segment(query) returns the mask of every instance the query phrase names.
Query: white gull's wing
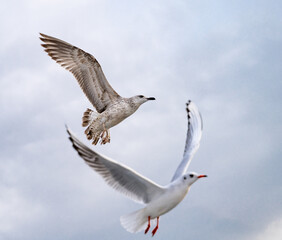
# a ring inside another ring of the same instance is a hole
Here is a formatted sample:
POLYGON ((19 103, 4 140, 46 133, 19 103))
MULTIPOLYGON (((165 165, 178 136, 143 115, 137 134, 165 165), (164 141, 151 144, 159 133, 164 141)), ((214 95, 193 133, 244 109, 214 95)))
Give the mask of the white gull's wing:
POLYGON ((79 140, 73 135, 69 129, 67 129, 68 134, 74 148, 89 166, 102 176, 106 182, 110 186, 129 197, 134 201, 147 204, 148 203, 159 196, 164 192, 164 188, 158 185, 152 181, 144 177, 128 167, 121 164, 102 155, 97 153, 86 146, 79 140))
POLYGON ((198 149, 199 147, 203 129, 203 123, 201 115, 197 107, 194 103, 189 100, 186 104, 186 108, 188 120, 188 129, 186 138, 186 142, 184 152, 183 158, 174 175, 172 179, 172 181, 173 181, 182 175, 186 172, 191 161, 194 155, 198 149))
POLYGON ((97 60, 90 54, 68 43, 56 38, 40 33, 41 37, 39 38, 45 43, 41 45, 45 48, 45 50, 49 56, 63 67, 68 70, 74 75, 78 82, 81 88, 89 100, 93 105, 99 113, 103 112, 112 102, 115 98, 116 99, 120 97, 110 85, 105 77, 101 67, 97 60))

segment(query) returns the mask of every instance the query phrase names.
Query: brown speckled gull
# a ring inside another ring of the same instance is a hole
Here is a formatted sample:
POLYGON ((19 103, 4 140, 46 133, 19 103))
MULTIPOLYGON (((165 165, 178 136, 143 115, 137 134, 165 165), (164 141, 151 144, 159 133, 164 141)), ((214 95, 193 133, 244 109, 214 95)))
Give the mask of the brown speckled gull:
POLYGON ((123 98, 111 87, 106 78, 98 61, 90 54, 66 42, 56 38, 40 33, 40 39, 44 42, 43 46, 48 55, 63 67, 71 72, 75 77, 84 93, 95 108, 97 112, 90 109, 87 109, 84 113, 82 120, 82 126, 86 128, 85 133, 88 139, 93 141, 92 143, 96 145, 101 138, 101 144, 105 144, 110 141, 109 129, 122 121, 134 113, 138 109, 140 105, 150 100, 155 100, 155 97, 144 97, 143 95, 139 95, 129 98, 123 98))

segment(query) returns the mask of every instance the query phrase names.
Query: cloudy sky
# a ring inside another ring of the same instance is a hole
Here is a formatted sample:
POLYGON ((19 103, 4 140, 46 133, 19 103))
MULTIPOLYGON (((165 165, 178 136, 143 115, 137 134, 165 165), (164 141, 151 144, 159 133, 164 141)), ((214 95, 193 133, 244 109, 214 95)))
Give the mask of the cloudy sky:
POLYGON ((39 32, 60 38, 93 54, 99 61, 108 80, 120 95, 126 97, 139 94, 156 97, 157 101, 146 103, 132 116, 111 130, 111 144, 93 147, 97 151, 125 164, 158 183, 164 185, 168 183, 182 157, 187 127, 185 103, 190 98, 197 104, 203 116, 204 130, 200 148, 188 170, 210 175, 207 179, 202 179, 193 185, 190 192, 181 204, 160 219, 160 227, 155 239, 220 239, 277 240, 282 238, 282 177, 281 141, 282 45, 282 3, 274 0, 200 1, 145 0, 141 1, 63 0, 2 1, 0 19, 0 132, 0 240, 40 240, 121 239, 143 239, 151 237, 140 233, 134 235, 127 232, 120 226, 119 217, 142 207, 109 188, 98 175, 87 166, 72 148, 63 125, 66 124, 88 145, 81 126, 81 117, 86 108, 91 106, 72 75, 49 58, 40 45, 39 32))

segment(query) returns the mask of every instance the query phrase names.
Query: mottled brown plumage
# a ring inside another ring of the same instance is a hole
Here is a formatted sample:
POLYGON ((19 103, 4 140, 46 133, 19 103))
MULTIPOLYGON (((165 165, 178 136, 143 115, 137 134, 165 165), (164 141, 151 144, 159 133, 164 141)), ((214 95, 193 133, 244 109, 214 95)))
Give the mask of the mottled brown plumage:
POLYGON ((82 120, 82 126, 88 128, 84 131, 89 140, 93 139, 93 144, 97 144, 100 138, 102 145, 110 141, 109 128, 113 127, 135 112, 141 104, 149 100, 154 100, 154 98, 146 98, 141 95, 135 96, 131 98, 123 98, 111 87, 106 78, 98 61, 90 54, 66 42, 56 38, 40 33, 40 39, 44 42, 43 46, 48 55, 63 67, 71 72, 75 77, 84 93, 95 108, 97 112, 92 111, 91 109, 87 109, 84 114, 82 120))

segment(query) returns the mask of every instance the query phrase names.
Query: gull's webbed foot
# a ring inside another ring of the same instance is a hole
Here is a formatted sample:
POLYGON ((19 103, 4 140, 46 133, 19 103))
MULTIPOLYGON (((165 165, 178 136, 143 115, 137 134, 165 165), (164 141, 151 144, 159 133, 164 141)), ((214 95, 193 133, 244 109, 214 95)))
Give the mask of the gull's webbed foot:
POLYGON ((150 216, 148 216, 148 224, 146 229, 144 233, 147 234, 148 230, 149 232, 150 226, 150 216))
POLYGON ((154 236, 158 229, 159 225, 159 217, 157 217, 157 226, 153 229, 152 234, 152 238, 154 236))
POLYGON ((101 139, 100 144, 101 142, 101 145, 108 143, 110 143, 110 136, 109 129, 104 129, 100 137, 101 139))

